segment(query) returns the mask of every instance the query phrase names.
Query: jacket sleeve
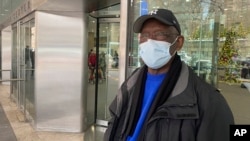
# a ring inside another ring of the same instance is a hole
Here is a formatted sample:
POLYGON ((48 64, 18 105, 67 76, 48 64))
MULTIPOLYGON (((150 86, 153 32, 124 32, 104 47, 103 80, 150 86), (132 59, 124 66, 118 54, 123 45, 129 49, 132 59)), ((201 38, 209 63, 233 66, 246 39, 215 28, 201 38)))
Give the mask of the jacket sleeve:
POLYGON ((109 107, 109 111, 110 111, 111 118, 108 122, 108 126, 106 130, 104 136, 104 140, 102 141, 112 141, 113 136, 115 128, 114 126, 116 126, 117 122, 116 124, 117 120, 117 117, 115 113, 117 105, 117 96, 113 101, 109 107))
POLYGON ((108 123, 108 126, 105 132, 104 137, 104 141, 116 141, 121 139, 122 138, 122 134, 123 128, 121 127, 125 124, 124 123, 126 116, 127 109, 129 98, 129 90, 131 90, 134 85, 135 82, 134 79, 138 75, 139 71, 138 72, 139 68, 137 68, 130 76, 121 86, 119 90, 117 95, 109 107, 111 118, 108 123), (130 84, 130 81, 131 82, 133 83, 130 84), (130 85, 128 85, 129 82, 130 85), (138 73, 136 73, 137 71, 138 73), (134 75, 135 77, 133 77, 134 75))
POLYGON ((233 115, 226 101, 222 95, 219 92, 215 91, 217 92, 211 94, 208 98, 207 104, 205 101, 205 105, 203 110, 201 110, 205 112, 200 113, 200 120, 198 126, 197 137, 197 141, 229 141, 230 135, 230 124, 234 124, 234 120, 233 115))

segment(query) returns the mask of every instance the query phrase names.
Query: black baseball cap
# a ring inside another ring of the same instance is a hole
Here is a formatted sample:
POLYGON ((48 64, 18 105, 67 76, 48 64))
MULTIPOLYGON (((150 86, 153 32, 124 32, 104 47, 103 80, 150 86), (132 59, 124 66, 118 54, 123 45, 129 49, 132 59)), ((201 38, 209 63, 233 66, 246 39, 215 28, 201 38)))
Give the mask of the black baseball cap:
POLYGON ((181 33, 181 29, 177 19, 176 18, 172 12, 173 11, 171 11, 167 9, 156 9, 148 13, 148 15, 144 15, 139 17, 134 23, 133 29, 135 33, 140 33, 141 31, 141 29, 145 21, 152 18, 156 19, 167 25, 174 26, 177 30, 179 33, 180 35, 181 33))

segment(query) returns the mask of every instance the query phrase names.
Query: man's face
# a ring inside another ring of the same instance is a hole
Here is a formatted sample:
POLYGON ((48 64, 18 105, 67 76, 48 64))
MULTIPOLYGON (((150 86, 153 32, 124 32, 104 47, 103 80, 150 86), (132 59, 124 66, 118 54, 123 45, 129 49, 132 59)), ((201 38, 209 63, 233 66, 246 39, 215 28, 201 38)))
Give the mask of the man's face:
MULTIPOLYGON (((177 38, 178 38, 178 34, 179 35, 175 28, 172 26, 170 26, 166 25, 155 19, 148 19, 143 25, 139 38, 139 42, 141 43, 145 42, 149 39, 151 39, 161 41, 165 41, 171 43, 177 38)), ((171 54, 177 50, 173 47, 172 48, 171 46, 170 51, 171 54)))

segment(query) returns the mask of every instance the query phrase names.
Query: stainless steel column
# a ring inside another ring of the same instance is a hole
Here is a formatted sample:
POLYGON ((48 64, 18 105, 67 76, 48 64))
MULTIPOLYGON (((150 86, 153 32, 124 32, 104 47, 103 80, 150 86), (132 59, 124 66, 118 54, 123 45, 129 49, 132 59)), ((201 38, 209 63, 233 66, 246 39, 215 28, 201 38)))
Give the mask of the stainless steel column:
POLYGON ((36 62, 35 82, 36 114, 35 125, 38 130, 64 131, 69 132, 82 132, 82 113, 83 109, 82 104, 83 99, 82 96, 82 91, 83 84, 82 80, 84 75, 83 66, 85 60, 83 58, 83 27, 82 12, 54 12, 48 13, 39 11, 35 13, 36 33, 36 47, 35 52, 36 62))

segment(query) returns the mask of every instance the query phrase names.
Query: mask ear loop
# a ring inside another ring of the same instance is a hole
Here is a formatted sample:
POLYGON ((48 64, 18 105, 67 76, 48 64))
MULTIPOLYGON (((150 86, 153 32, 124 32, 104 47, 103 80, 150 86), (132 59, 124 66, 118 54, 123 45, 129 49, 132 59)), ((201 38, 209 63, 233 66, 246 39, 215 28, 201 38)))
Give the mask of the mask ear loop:
POLYGON ((174 41, 170 46, 174 45, 176 42, 179 36, 177 36, 174 41))
MULTIPOLYGON (((179 36, 177 36, 174 41, 170 46, 171 47, 175 44, 179 36)), ((178 52, 176 50, 175 50, 172 56, 173 56, 178 52)))

